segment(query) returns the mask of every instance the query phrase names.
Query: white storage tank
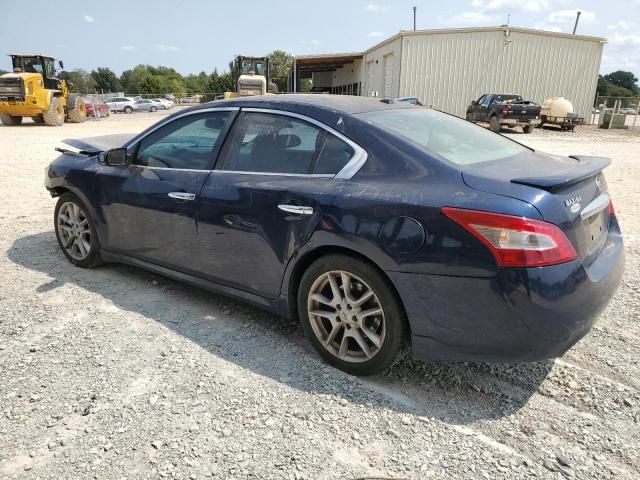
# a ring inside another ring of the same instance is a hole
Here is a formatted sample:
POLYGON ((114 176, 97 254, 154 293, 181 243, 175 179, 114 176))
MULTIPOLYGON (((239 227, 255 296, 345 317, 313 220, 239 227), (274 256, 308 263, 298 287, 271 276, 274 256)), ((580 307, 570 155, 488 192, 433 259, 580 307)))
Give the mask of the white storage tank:
POLYGON ((552 97, 545 100, 541 108, 541 115, 549 117, 561 118, 565 118, 570 116, 569 114, 574 112, 574 108, 572 103, 564 97, 557 97, 552 97))

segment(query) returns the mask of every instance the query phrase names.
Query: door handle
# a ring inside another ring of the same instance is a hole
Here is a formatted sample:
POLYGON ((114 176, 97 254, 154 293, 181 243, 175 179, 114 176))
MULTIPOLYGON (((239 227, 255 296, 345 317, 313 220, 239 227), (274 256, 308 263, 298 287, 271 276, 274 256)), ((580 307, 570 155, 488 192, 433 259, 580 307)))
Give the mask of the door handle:
POLYGON ((313 208, 308 206, 304 206, 287 204, 278 204, 278 209, 285 212, 300 215, 313 215, 313 208))
POLYGON ((186 201, 190 201, 195 200, 196 196, 196 195, 192 193, 182 192, 172 192, 168 193, 169 197, 174 199, 186 201))

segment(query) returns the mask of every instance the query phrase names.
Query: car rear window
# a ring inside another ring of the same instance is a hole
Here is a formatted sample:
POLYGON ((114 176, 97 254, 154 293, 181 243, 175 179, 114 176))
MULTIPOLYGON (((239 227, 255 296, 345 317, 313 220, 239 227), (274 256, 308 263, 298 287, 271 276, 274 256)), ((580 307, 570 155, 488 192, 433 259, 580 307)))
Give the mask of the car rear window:
POLYGON ((372 124, 405 138, 423 148, 429 153, 437 155, 457 165, 472 165, 506 158, 528 151, 525 147, 508 139, 462 119, 430 109, 422 108, 414 109, 400 109, 377 111, 360 114, 358 117, 372 124))

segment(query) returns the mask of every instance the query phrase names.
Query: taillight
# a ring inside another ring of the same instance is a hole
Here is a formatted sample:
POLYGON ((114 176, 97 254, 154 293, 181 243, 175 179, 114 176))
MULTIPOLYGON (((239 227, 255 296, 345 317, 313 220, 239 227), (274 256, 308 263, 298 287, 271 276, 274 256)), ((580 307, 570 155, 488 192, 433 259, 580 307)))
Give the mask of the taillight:
POLYGON ((503 106, 502 114, 506 116, 507 115, 510 113, 509 108, 505 106, 504 108, 503 106))
POLYGON ((441 211, 475 236, 487 246, 493 254, 499 266, 512 267, 526 267, 554 265, 577 259, 577 253, 565 235, 556 225, 546 222, 523 217, 514 216, 482 211, 445 207, 441 211))
POLYGON ((615 216, 615 210, 613 205, 612 200, 610 200, 608 208, 610 217, 611 216, 615 216))

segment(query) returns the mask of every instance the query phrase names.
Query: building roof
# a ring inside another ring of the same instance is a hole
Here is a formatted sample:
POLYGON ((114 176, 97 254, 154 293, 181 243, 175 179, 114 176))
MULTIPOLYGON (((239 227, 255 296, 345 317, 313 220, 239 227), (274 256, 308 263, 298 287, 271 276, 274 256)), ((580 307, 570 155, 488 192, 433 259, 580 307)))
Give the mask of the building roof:
POLYGON ((503 26, 461 28, 443 29, 436 29, 409 31, 402 31, 384 40, 362 52, 327 54, 305 55, 293 56, 297 67, 303 76, 312 72, 329 71, 333 71, 358 59, 362 59, 366 54, 388 43, 405 36, 434 35, 488 32, 493 32, 497 31, 504 32, 508 29, 510 32, 514 32, 571 39, 571 40, 586 41, 604 43, 608 42, 605 38, 541 30, 501 25, 503 26))

